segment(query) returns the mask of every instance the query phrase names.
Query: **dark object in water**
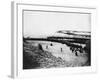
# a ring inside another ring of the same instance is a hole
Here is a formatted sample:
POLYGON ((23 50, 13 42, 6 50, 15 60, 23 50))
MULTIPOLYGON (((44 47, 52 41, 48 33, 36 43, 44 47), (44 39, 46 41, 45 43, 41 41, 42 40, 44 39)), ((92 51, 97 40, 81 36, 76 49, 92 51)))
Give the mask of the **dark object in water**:
POLYGON ((38 44, 38 48, 43 51, 43 49, 41 44, 38 44))
POLYGON ((52 42, 50 45, 53 46, 52 42))

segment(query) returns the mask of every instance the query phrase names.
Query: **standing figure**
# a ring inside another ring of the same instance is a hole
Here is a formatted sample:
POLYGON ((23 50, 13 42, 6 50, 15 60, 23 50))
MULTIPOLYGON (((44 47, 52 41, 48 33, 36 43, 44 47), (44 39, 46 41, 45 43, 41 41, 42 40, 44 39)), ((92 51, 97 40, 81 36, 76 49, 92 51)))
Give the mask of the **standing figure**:
POLYGON ((78 56, 77 51, 75 51, 75 55, 78 56))
POLYGON ((61 47, 61 53, 63 51, 61 47))
POLYGON ((48 49, 48 45, 46 45, 46 49, 48 49))

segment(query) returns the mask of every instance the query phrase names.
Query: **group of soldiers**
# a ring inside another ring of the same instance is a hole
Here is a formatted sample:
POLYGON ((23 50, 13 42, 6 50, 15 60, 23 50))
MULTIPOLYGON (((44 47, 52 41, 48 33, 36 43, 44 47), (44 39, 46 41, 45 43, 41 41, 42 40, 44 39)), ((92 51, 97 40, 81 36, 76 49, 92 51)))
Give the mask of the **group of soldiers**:
POLYGON ((78 53, 83 53, 83 49, 84 50, 81 46, 80 48, 78 47, 70 47, 70 49, 72 52, 73 54, 74 52, 77 57, 78 55, 78 53))

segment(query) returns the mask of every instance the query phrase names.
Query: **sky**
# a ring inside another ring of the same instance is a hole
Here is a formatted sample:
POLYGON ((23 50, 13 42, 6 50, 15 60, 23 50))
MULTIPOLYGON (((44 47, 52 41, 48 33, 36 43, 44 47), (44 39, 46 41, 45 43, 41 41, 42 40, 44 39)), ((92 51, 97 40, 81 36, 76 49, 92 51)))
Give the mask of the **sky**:
POLYGON ((23 33, 24 31, 24 36, 28 37, 29 36, 34 36, 32 37, 47 35, 52 35, 56 32, 60 30, 68 30, 83 31, 90 31, 91 29, 91 22, 90 20, 91 16, 90 14, 78 13, 70 13, 66 12, 66 13, 57 12, 53 12, 39 11, 24 11, 24 15, 23 13, 24 19, 24 24, 23 22, 24 27, 23 30, 24 28, 23 33))

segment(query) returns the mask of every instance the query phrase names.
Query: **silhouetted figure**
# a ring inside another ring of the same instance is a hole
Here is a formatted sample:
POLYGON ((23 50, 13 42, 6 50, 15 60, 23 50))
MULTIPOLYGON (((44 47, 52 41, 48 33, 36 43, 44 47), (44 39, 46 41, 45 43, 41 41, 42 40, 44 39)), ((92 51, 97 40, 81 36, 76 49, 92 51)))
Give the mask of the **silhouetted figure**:
POLYGON ((74 52, 74 48, 72 48, 72 52, 74 52))
POLYGON ((48 45, 47 44, 46 49, 48 49, 48 45))
POLYGON ((77 51, 75 51, 75 55, 78 56, 77 51))
POLYGON ((72 50, 72 47, 70 47, 70 50, 72 50))
POLYGON ((61 47, 61 51, 62 53, 62 49, 61 47))

